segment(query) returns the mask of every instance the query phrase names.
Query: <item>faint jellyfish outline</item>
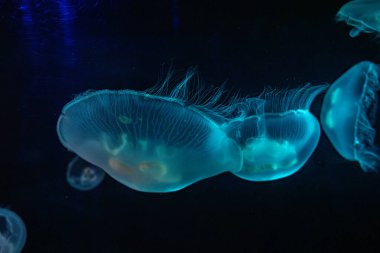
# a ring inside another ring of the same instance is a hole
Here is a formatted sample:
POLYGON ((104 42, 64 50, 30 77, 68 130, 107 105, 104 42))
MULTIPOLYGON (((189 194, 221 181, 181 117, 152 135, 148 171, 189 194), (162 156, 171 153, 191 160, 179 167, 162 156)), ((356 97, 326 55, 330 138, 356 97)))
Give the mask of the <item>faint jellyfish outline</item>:
POLYGON ((117 91, 105 90, 86 92, 65 105, 57 123, 57 131, 60 141, 65 147, 79 156, 101 168, 117 181, 135 190, 147 192, 170 192, 179 190, 198 181, 230 170, 235 171, 240 169, 242 160, 240 149, 234 141, 230 139, 215 120, 223 117, 219 115, 222 107, 216 103, 224 91, 220 90, 204 91, 190 89, 188 85, 197 71, 190 69, 182 81, 178 82, 173 89, 168 89, 172 78, 172 72, 169 72, 165 80, 159 85, 146 91, 121 90, 117 91))
POLYGON ((270 181, 286 177, 291 175, 298 171, 307 161, 314 151, 319 141, 320 135, 320 126, 318 121, 313 114, 308 111, 316 96, 325 90, 327 85, 306 86, 288 90, 277 90, 265 89, 261 95, 257 98, 251 98, 242 103, 237 104, 235 109, 238 110, 240 115, 223 125, 230 138, 234 139, 241 146, 243 157, 243 165, 241 170, 233 174, 243 179, 253 181, 270 181))
POLYGON ((336 18, 337 22, 342 21, 349 25, 353 27, 349 33, 350 37, 354 38, 361 33, 380 33, 380 20, 379 16, 380 10, 380 2, 376 0, 355 0, 347 3, 342 6, 336 14, 336 18))
POLYGON ((23 248, 25 244, 27 235, 26 227, 19 215, 12 211, 4 208, 0 208, 0 253, 19 253, 23 248))
POLYGON ((105 172, 100 168, 84 160, 78 156, 75 156, 69 163, 67 169, 66 175, 69 185, 78 190, 84 191, 88 191, 93 189, 97 187, 103 181, 105 176, 105 172))
POLYGON ((376 131, 375 126, 378 98, 377 93, 380 88, 379 78, 380 70, 377 65, 369 61, 362 61, 352 66, 346 71, 331 85, 326 94, 323 101, 320 118, 322 127, 328 138, 338 153, 347 160, 359 162, 362 169, 366 172, 379 170, 380 165, 380 150, 375 144, 375 139, 376 131))

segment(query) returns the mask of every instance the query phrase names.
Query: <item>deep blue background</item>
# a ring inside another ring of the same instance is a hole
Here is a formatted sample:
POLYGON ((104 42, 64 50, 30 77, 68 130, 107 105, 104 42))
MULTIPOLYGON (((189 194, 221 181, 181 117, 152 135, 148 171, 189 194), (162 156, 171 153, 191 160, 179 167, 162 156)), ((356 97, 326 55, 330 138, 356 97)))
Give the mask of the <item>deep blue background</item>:
MULTIPOLYGON (((22 217, 27 227, 28 236, 24 252, 215 252, 219 251, 240 252, 341 252, 349 248, 362 252, 378 252, 380 232, 380 176, 363 173, 357 164, 344 161, 335 151, 324 135, 312 157, 299 172, 285 179, 263 183, 244 181, 229 174, 223 174, 197 183, 175 193, 161 194, 140 193, 127 188, 108 177, 97 189, 89 192, 79 192, 69 186, 65 177, 66 167, 73 155, 63 148, 56 135, 55 126, 61 109, 74 95, 89 89, 130 89, 143 90, 154 85, 171 65, 180 71, 192 66, 198 66, 200 76, 206 85, 219 85, 226 81, 227 90, 245 95, 257 95, 266 84, 275 87, 294 87, 310 82, 317 84, 334 81, 349 67, 362 60, 380 61, 380 45, 372 35, 362 35, 354 39, 348 37, 349 26, 335 22, 334 15, 345 1, 322 0, 318 1, 272 0, 259 1, 159 0, 92 0, 86 1, 0 0, 0 94, 1 126, 0 206, 11 208, 22 217)), ((318 115, 322 98, 318 97, 311 110, 318 115)))

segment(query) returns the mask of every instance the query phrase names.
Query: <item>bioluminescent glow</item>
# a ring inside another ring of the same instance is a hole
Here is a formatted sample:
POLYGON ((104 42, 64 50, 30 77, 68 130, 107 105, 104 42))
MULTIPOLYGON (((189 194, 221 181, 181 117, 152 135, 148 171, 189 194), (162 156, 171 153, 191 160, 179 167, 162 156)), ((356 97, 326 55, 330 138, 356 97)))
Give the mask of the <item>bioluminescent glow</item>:
POLYGON ((165 86, 166 81, 155 93, 149 92, 140 92, 129 90, 116 91, 104 90, 84 93, 67 104, 63 109, 57 124, 57 131, 62 144, 82 158, 103 169, 112 177, 123 184, 136 190, 148 192, 169 192, 178 190, 198 181, 226 171, 240 171, 242 161, 240 149, 236 143, 228 137, 218 124, 209 117, 216 109, 216 101, 222 92, 215 92, 212 99, 206 98, 207 102, 201 105, 191 102, 188 93, 188 82, 194 73, 190 71, 184 80, 178 84, 174 90, 164 96, 165 86))
POLYGON ((324 130, 329 139, 335 148, 345 159, 353 161, 358 161, 364 171, 374 171, 378 169, 380 165, 380 150, 374 143, 376 132, 374 128, 374 124, 376 119, 377 103, 378 102, 377 93, 380 88, 379 79, 379 67, 373 63, 366 61, 357 64, 352 67, 334 82, 327 92, 323 104, 321 112, 321 123, 324 130))
POLYGON ((380 32, 380 17, 379 19, 380 11, 380 1, 376 0, 355 0, 347 3, 341 7, 336 16, 337 20, 346 22, 349 25, 353 26, 353 29, 349 33, 351 37, 355 37, 362 33, 367 33, 380 32))
POLYGON ((273 90, 265 90, 259 98, 250 99, 238 105, 241 115, 224 125, 225 130, 230 138, 234 139, 241 146, 243 157, 243 166, 241 170, 233 173, 237 176, 244 179, 254 181, 266 181, 278 179, 289 176, 299 170, 307 161, 315 149, 320 137, 320 128, 318 120, 309 112, 310 106, 316 96, 326 89, 326 85, 311 86, 307 85, 304 87, 296 89, 279 91, 273 90))
POLYGON ((84 160, 77 156, 69 163, 67 170, 67 180, 70 185, 74 188, 78 190, 85 191, 91 190, 98 186, 103 180, 105 176, 105 172, 101 169, 84 160))
POLYGON ((10 210, 4 208, 0 208, 0 253, 20 253, 24 246, 26 239, 27 234, 26 233, 26 228, 23 221, 17 214, 10 210))

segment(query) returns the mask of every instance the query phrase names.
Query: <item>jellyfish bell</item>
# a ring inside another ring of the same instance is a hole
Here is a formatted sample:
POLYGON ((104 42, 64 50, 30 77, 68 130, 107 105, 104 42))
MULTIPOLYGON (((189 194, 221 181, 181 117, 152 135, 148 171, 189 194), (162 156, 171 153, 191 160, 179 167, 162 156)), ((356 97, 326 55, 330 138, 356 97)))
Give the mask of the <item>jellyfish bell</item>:
POLYGON ((66 174, 69 185, 78 190, 85 191, 91 190, 97 187, 103 180, 105 176, 105 172, 101 169, 77 156, 72 159, 68 165, 67 172, 66 174))
POLYGON ((26 239, 26 228, 24 223, 18 215, 12 211, 4 208, 0 208, 0 252, 19 253, 21 252, 24 246, 26 239))
POLYGON ((228 136, 236 141, 241 146, 243 157, 243 165, 241 170, 232 174, 244 179, 252 181, 267 181, 274 180, 286 177, 295 173, 305 164, 315 149, 319 140, 320 134, 320 128, 318 120, 309 111, 311 104, 317 95, 326 89, 326 85, 313 86, 307 85, 306 86, 296 89, 282 91, 266 90, 258 98, 247 100, 247 106, 241 110, 242 114, 224 125, 223 126, 228 136))
POLYGON ((380 1, 376 0, 355 0, 349 2, 342 6, 336 15, 337 21, 343 21, 354 28, 349 33, 351 37, 355 37, 362 33, 380 33, 380 16, 379 18, 380 10, 380 1))
POLYGON ((116 91, 104 90, 85 93, 67 104, 63 109, 57 124, 58 135, 63 145, 84 159, 101 168, 116 180, 133 189, 148 192, 169 192, 181 189, 195 182, 218 174, 227 171, 236 171, 240 169, 242 160, 240 149, 236 143, 230 139, 217 123, 209 117, 208 113, 213 111, 210 107, 215 107, 215 102, 220 94, 215 92, 214 98, 208 98, 205 104, 193 103, 188 97, 188 81, 194 73, 190 72, 168 95, 164 96, 162 87, 155 92, 140 92, 129 90, 116 91))
POLYGON ((364 171, 377 171, 380 166, 380 150, 375 144, 375 134, 376 136, 375 126, 377 106, 378 99, 377 94, 380 88, 379 78, 380 70, 376 64, 368 61, 363 61, 353 66, 337 79, 328 90, 324 98, 320 118, 322 127, 328 138, 339 154, 348 160, 359 162, 361 167, 364 171))

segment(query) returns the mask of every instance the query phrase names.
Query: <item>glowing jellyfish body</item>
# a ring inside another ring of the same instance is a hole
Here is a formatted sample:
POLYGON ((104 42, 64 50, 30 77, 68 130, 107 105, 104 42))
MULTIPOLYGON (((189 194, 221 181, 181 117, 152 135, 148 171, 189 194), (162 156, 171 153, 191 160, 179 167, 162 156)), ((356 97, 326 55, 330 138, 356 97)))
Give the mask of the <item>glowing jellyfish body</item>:
POLYGON ((85 191, 91 190, 98 186, 103 180, 105 176, 105 172, 101 169, 93 165, 77 156, 69 164, 67 170, 67 180, 70 185, 74 188, 78 190, 85 191))
POLYGON ((168 97, 129 90, 117 91, 106 90, 87 93, 73 100, 64 107, 57 125, 57 131, 63 145, 84 159, 105 170, 110 176, 127 186, 136 190, 148 192, 167 192, 179 190, 195 182, 226 171, 235 171, 241 169, 241 153, 239 148, 233 140, 229 139, 224 131, 202 111, 201 107, 185 102, 187 78, 174 89, 168 97))
POLYGON ((309 112, 309 108, 314 98, 326 88, 325 84, 318 86, 306 86, 302 88, 279 92, 277 91, 268 91, 263 93, 259 99, 250 99, 246 103, 240 110, 243 114, 224 126, 225 130, 241 147, 243 156, 243 166, 241 170, 233 173, 237 176, 244 179, 254 181, 266 181, 278 179, 289 176, 299 170, 305 163, 311 155, 316 147, 320 136, 320 128, 318 120, 309 112), (253 113, 246 113, 253 110, 253 113))
POLYGON ((380 1, 376 0, 356 0, 347 3, 341 7, 336 16, 338 21, 343 21, 350 25, 354 27, 350 32, 350 36, 354 37, 358 36, 361 32, 366 33, 380 32, 380 1))
POLYGON ((377 96, 376 92, 380 89, 379 78, 379 70, 378 66, 368 61, 364 61, 355 65, 334 82, 327 92, 324 99, 320 117, 322 126, 324 131, 335 148, 345 159, 353 161, 358 161, 364 171, 372 171, 377 169, 380 164, 380 154, 379 149, 374 145, 375 133, 374 124, 376 119, 377 101, 377 96))
POLYGON ((0 253, 17 253, 21 252, 26 240, 26 228, 21 218, 16 214, 12 211, 8 210, 9 209, 0 208, 0 253))

